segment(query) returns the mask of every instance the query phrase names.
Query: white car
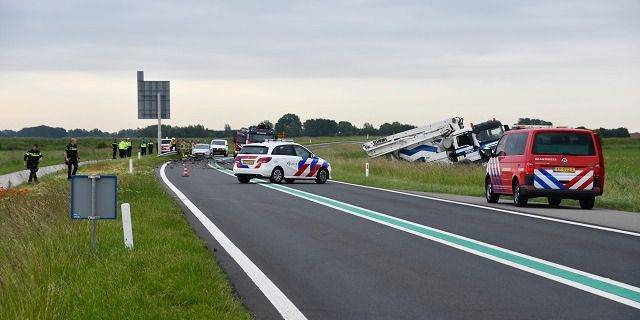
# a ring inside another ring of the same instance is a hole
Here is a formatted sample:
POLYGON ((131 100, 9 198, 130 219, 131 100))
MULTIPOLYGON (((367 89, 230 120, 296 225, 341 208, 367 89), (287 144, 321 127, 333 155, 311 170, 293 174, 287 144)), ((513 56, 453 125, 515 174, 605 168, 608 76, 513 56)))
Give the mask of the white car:
POLYGON ((210 152, 212 156, 218 154, 222 155, 226 157, 228 156, 228 144, 227 140, 221 139, 213 139, 215 140, 211 140, 210 147, 209 145, 210 152))
POLYGON ((208 144, 196 144, 192 149, 192 153, 191 151, 192 156, 197 157, 211 158, 211 153, 208 144))
POLYGON ((297 180, 314 180, 319 184, 323 184, 331 177, 331 165, 325 160, 318 157, 303 146, 292 142, 280 141, 270 141, 268 142, 247 144, 242 147, 235 159, 233 168, 233 172, 240 183, 247 183, 253 178, 267 178, 274 183, 280 183, 284 182, 291 183, 297 180))

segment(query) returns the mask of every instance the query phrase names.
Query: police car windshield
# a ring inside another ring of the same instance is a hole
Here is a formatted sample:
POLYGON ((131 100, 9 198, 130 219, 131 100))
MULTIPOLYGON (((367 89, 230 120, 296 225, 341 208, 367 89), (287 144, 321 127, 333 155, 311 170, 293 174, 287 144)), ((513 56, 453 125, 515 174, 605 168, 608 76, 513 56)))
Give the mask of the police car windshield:
POLYGON ((591 156, 595 155, 594 143, 591 135, 587 133, 554 132, 553 132, 541 133, 536 134, 533 146, 533 153, 541 155, 564 155, 587 156, 591 156))
POLYGON ((240 154, 267 154, 268 150, 268 148, 263 146, 243 146, 239 152, 237 153, 240 154))

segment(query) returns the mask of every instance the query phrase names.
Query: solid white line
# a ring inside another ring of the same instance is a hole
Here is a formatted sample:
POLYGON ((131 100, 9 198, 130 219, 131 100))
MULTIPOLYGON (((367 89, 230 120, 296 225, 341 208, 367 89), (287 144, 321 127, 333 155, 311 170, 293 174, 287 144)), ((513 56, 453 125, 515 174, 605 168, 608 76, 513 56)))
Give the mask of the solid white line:
POLYGON ((521 212, 474 204, 458 201, 422 195, 406 192, 375 187, 368 186, 334 180, 329 180, 331 182, 353 186, 375 190, 399 194, 426 199, 448 203, 472 207, 489 210, 505 213, 532 218, 556 222, 584 227, 623 234, 638 237, 640 237, 640 233, 624 230, 601 226, 578 222, 574 221, 531 214, 521 212))
POLYGON ((202 224, 224 249, 236 262, 253 282, 280 313, 284 319, 307 319, 300 311, 284 294, 240 249, 201 211, 178 189, 169 181, 165 174, 165 170, 167 163, 164 163, 160 169, 160 174, 163 181, 202 224))

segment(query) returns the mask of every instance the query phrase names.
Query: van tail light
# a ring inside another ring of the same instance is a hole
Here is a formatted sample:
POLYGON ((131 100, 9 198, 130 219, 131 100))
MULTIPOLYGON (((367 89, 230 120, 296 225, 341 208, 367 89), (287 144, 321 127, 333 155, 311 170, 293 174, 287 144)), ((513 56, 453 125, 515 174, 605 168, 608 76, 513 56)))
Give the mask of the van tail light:
POLYGON ((261 164, 270 162, 272 158, 273 157, 261 157, 263 158, 259 158, 256 162, 256 164, 255 168, 260 168, 261 164))
POLYGON ((595 176, 600 176, 601 169, 599 164, 597 164, 593 167, 594 175, 595 176))
POLYGON ((530 162, 527 162, 525 166, 525 174, 530 175, 534 173, 534 164, 530 162))

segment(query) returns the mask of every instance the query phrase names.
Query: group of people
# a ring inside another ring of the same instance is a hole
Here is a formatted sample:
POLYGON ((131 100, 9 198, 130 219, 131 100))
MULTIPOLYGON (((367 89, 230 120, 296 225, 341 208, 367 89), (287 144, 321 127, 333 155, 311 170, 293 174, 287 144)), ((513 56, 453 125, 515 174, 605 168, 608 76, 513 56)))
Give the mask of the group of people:
MULTIPOLYGON (((44 157, 43 153, 40 150, 38 144, 33 144, 31 148, 25 153, 23 158, 25 166, 30 172, 28 183, 38 182, 37 173, 40 160, 44 157)), ((79 159, 77 141, 75 138, 71 138, 69 142, 65 147, 64 152, 64 161, 68 169, 68 179, 71 179, 71 176, 77 174, 79 159)))
MULTIPOLYGON (((116 153, 121 158, 131 157, 132 153, 133 146, 130 138, 124 139, 118 142, 116 138, 114 138, 112 144, 111 143, 112 149, 112 159, 116 159, 116 153)), ((154 145, 152 141, 148 141, 144 138, 140 143, 139 148, 141 155, 153 154, 154 145)))
MULTIPOLYGON (((30 171, 28 183, 38 182, 37 173, 39 169, 39 163, 44 158, 44 154, 41 152, 38 144, 33 144, 29 150, 25 153, 23 158, 25 167, 30 171)), ((64 152, 64 162, 67 166, 68 180, 77 173, 79 160, 78 152, 77 139, 71 138, 69 142, 65 147, 64 152)), ((116 138, 114 138, 112 144, 112 159, 116 159, 116 154, 118 154, 120 158, 131 157, 131 153, 133 148, 132 143, 129 137, 118 142, 116 138)), ((154 147, 154 143, 145 139, 140 142, 139 149, 142 155, 153 154, 154 147)))

